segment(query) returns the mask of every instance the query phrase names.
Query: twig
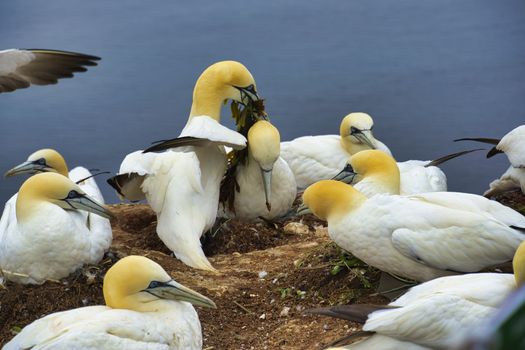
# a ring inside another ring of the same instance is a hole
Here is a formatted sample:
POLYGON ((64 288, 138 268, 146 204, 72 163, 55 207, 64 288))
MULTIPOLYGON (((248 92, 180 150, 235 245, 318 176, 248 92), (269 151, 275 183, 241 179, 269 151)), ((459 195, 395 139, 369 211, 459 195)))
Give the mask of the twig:
POLYGON ((254 313, 239 303, 235 301, 232 302, 235 304, 243 310, 249 314, 253 314, 254 313))

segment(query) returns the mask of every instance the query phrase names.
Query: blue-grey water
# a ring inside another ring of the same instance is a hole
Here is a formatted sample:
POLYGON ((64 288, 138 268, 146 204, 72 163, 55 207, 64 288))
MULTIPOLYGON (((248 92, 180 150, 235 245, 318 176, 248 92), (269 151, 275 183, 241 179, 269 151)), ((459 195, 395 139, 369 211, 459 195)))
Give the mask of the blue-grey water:
MULTIPOLYGON (((99 66, 55 86, 37 87, 0 95, 0 172, 21 162, 36 149, 53 146, 64 155, 69 164, 115 171, 126 154, 159 139, 177 136, 185 122, 190 108, 193 84, 202 70, 213 62, 230 58, 243 62, 255 76, 260 94, 267 99, 267 108, 284 141, 303 135, 337 133, 340 119, 350 111, 366 111, 375 118, 375 135, 389 146, 398 160, 429 159, 472 146, 452 143, 453 139, 465 136, 499 137, 525 121, 525 2, 518 0, 501 1, 487 0, 391 0, 229 1, 145 1, 141 0, 111 1, 30 0, 32 1, 0 1, 0 48, 22 47, 72 50, 102 56, 99 66)), ((488 160, 478 153, 442 166, 448 176, 450 190, 479 193, 507 168, 508 162, 504 155, 488 160)), ((0 202, 4 202, 24 181, 20 178, 0 179, 0 202)), ((118 199, 103 180, 98 179, 109 203, 118 199)), ((226 109, 222 119, 232 125, 226 109)))

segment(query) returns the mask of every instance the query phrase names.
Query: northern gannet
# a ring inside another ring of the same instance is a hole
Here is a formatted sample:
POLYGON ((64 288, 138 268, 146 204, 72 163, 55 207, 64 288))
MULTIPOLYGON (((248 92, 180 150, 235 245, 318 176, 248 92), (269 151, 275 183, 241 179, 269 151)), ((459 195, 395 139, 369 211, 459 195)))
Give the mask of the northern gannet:
POLYGON ((457 273, 474 272, 510 261, 519 245, 525 238, 525 217, 510 208, 480 196, 463 193, 443 192, 435 192, 409 196, 377 194, 369 198, 349 185, 335 180, 323 180, 307 188, 303 195, 304 206, 298 211, 303 213, 309 210, 320 219, 328 221, 329 236, 340 246, 368 264, 386 272, 418 281, 425 281, 442 276, 457 273))
POLYGON ((4 346, 3 350, 42 349, 67 350, 74 349, 125 349, 129 350, 150 349, 177 350, 175 349, 196 350, 202 349, 202 337, 200 321, 192 304, 216 309, 215 303, 208 298, 174 281, 160 265, 145 257, 139 256, 127 256, 116 263, 108 270, 104 278, 103 291, 106 306, 89 306, 51 314, 35 321, 27 326, 8 343, 4 346))
POLYGON ((496 145, 487 153, 487 159, 499 153, 505 153, 511 164, 507 170, 500 178, 495 180, 490 183, 489 188, 483 195, 489 197, 508 191, 519 189, 525 194, 525 125, 522 125, 508 132, 502 139, 478 138, 463 138, 454 141, 470 140, 496 145))
POLYGON ((362 150, 371 149, 378 149, 390 154, 391 153, 387 146, 380 141, 374 138, 372 131, 373 127, 373 120, 367 113, 351 113, 344 117, 340 125, 340 135, 330 135, 308 136, 300 137, 291 141, 281 142, 281 156, 289 165, 296 179, 297 185, 299 189, 304 189, 310 185, 320 180, 329 179, 336 175, 345 165, 348 157, 362 150))
MULTIPOLYGON (((525 244, 522 243, 516 251, 513 261, 514 274, 490 273, 479 273, 456 276, 442 277, 411 288, 407 293, 388 305, 347 305, 312 310, 309 312, 327 315, 365 323, 362 330, 377 333, 367 340, 363 341, 363 346, 368 341, 380 336, 384 338, 372 349, 391 349, 388 345, 393 342, 389 337, 395 338, 394 343, 400 340, 412 342, 435 349, 448 349, 457 348, 468 334, 479 326, 498 309, 506 297, 519 286, 523 285, 525 281, 525 244)), ((351 344, 347 349, 354 349, 351 344)))
POLYGON ((356 153, 354 156, 350 157, 347 164, 343 170, 332 179, 338 180, 352 185, 362 193, 369 197, 379 193, 408 195, 432 192, 443 192, 447 190, 446 181, 446 176, 436 165, 465 154, 473 152, 479 149, 473 150, 463 151, 442 157, 433 161, 421 161, 413 160, 402 162, 397 162, 389 155, 384 152, 377 150, 367 150, 356 153))
POLYGON ((221 181, 227 166, 227 159, 224 146, 240 149, 246 147, 246 137, 225 127, 220 124, 221 107, 224 101, 230 99, 245 104, 259 100, 252 75, 242 64, 234 61, 222 61, 212 65, 205 70, 198 79, 193 92, 193 101, 188 122, 178 138, 162 142, 147 149, 146 152, 169 150, 158 154, 139 151, 127 155, 121 165, 119 175, 107 181, 117 190, 121 196, 130 200, 139 200, 145 198, 158 216, 157 232, 162 241, 174 252, 175 256, 190 266, 211 271, 215 270, 204 255, 199 239, 204 232, 212 227, 217 216, 220 186, 221 181))
POLYGON ((262 120, 255 123, 248 131, 248 144, 247 149, 248 155, 244 164, 238 164, 234 170, 235 187, 227 190, 233 192, 231 207, 228 200, 221 204, 220 210, 221 216, 238 218, 246 220, 252 220, 261 217, 268 220, 285 215, 291 208, 297 194, 295 178, 289 166, 280 156, 280 135, 278 129, 269 122, 262 120))
POLYGON ((0 267, 8 279, 22 283, 41 284, 47 279, 57 280, 65 277, 86 263, 98 263, 111 243, 111 231, 107 232, 104 225, 86 220, 86 211, 108 218, 113 214, 91 198, 76 184, 62 175, 48 172, 31 176, 21 187, 15 203, 7 203, 0 221, 0 267))
POLYGON ((11 92, 15 90, 29 87, 31 85, 43 85, 56 84, 59 79, 73 77, 73 73, 86 71, 86 66, 96 66, 99 57, 73 52, 43 49, 9 49, 0 51, 0 93, 5 92, 11 92))

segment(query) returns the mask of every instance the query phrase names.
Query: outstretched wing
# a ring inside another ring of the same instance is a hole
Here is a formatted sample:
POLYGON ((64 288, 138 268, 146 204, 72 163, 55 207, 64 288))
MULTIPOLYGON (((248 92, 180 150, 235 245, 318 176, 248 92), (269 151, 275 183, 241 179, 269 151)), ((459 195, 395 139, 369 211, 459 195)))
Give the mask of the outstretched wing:
POLYGON ((29 87, 31 84, 40 85, 56 84, 59 79, 73 77, 73 73, 86 71, 88 66, 96 66, 99 57, 73 52, 39 49, 11 49, 0 51, 0 93, 5 92, 10 92, 15 90, 29 87))

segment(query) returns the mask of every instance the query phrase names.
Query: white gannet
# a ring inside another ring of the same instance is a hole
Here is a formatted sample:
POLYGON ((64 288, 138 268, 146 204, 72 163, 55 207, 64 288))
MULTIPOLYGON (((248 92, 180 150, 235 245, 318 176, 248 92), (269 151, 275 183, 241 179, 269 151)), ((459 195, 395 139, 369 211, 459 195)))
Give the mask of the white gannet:
POLYGON ((224 146, 240 149, 246 147, 246 138, 240 134, 225 127, 220 124, 221 107, 224 101, 229 99, 246 104, 259 100, 252 75, 242 64, 234 61, 222 61, 212 65, 205 70, 198 79, 193 92, 193 101, 188 122, 177 139, 165 141, 149 148, 145 152, 169 150, 160 154, 136 152, 129 154, 122 163, 118 175, 108 181, 122 196, 130 200, 146 199, 158 216, 157 232, 162 241, 174 252, 175 256, 188 265, 197 268, 215 271, 204 254, 199 240, 202 234, 213 226, 217 215, 221 180, 228 164, 224 146))
POLYGON ((307 188, 303 195, 304 206, 298 212, 303 213, 309 209, 319 218, 328 221, 329 236, 340 246, 368 264, 389 273, 419 281, 425 281, 448 274, 480 271, 485 268, 510 261, 519 245, 524 239, 525 217, 510 208, 480 196, 463 193, 445 192, 436 192, 407 196, 377 194, 369 198, 349 185, 333 180, 323 180, 307 188))
POLYGON ((372 131, 373 127, 373 120, 367 113, 351 113, 344 117, 340 125, 340 135, 330 135, 308 136, 300 137, 293 140, 281 143, 281 156, 289 165, 295 176, 298 188, 303 189, 320 180, 332 178, 343 168, 347 161, 348 157, 362 150, 371 149, 379 149, 391 155, 389 148, 378 140, 374 138, 372 131))
POLYGON ((111 236, 98 225, 87 220, 84 211, 92 212, 105 218, 111 218, 111 212, 91 198, 76 184, 62 175, 48 172, 32 176, 22 184, 14 207, 12 202, 7 204, 0 220, 0 267, 8 279, 22 283, 41 284, 47 279, 57 280, 66 277, 84 264, 98 262, 111 243, 111 236))
POLYGON ((236 188, 229 189, 233 194, 233 205, 230 209, 228 200, 221 204, 219 212, 226 217, 234 217, 247 220, 252 220, 261 217, 269 220, 286 214, 291 208, 297 194, 295 178, 289 166, 280 156, 280 135, 278 129, 269 122, 262 120, 255 123, 248 131, 248 144, 247 149, 248 155, 244 164, 240 163, 236 166, 234 178, 236 182, 236 188))
POLYGON ((0 93, 5 92, 11 92, 15 90, 29 87, 31 84, 38 85, 43 85, 56 84, 59 79, 73 77, 73 73, 86 71, 86 66, 96 66, 99 57, 73 52, 43 49, 8 49, 0 51, 0 93))
POLYGON ((343 170, 332 179, 337 180, 353 185, 359 191, 369 197, 379 193, 408 195, 432 192, 441 192, 446 191, 446 176, 440 169, 435 166, 449 160, 465 154, 473 152, 479 149, 473 150, 463 151, 442 157, 433 161, 420 161, 412 160, 404 162, 396 162, 390 155, 378 150, 367 150, 356 153, 354 156, 350 157, 347 164, 343 170))
POLYGON ((139 256, 127 256, 116 263, 108 270, 104 278, 103 291, 106 306, 89 306, 51 314, 35 321, 27 326, 8 343, 4 346, 3 350, 42 349, 66 350, 73 349, 118 349, 137 350, 141 349, 160 350, 198 350, 202 349, 202 337, 200 321, 192 304, 213 308, 217 308, 212 300, 174 281, 160 265, 145 257, 139 256))
MULTIPOLYGON (((516 251, 513 261, 514 274, 488 273, 479 273, 456 276, 442 277, 411 288, 407 293, 388 305, 347 305, 312 310, 309 312, 327 315, 364 323, 363 331, 377 333, 370 338, 371 340, 379 335, 384 336, 383 343, 377 343, 375 349, 389 349, 390 337, 403 341, 412 342, 435 349, 448 349, 457 348, 468 334, 479 326, 496 311, 506 297, 519 286, 523 285, 525 281, 525 245, 523 242, 516 251)), ((348 349, 355 349, 351 345, 348 349)))
MULTIPOLYGON (((62 155, 54 149, 41 149, 31 154, 26 161, 18 165, 6 172, 6 177, 22 174, 35 174, 41 172, 55 172, 69 178, 81 188, 83 192, 100 204, 105 204, 103 196, 93 176, 89 170, 81 166, 73 168, 70 172, 62 155)), ((94 213, 87 212, 83 212, 84 218, 87 226, 99 237, 98 242, 103 245, 101 250, 106 251, 111 244, 112 238, 112 232, 111 225, 109 220, 94 213)), ((16 215, 16 206, 17 194, 14 194, 8 201, 5 206, 10 207, 12 211, 11 215, 16 215)), ((101 259, 97 255, 93 255, 94 260, 89 262, 95 264, 101 259)))
POLYGON ((525 195, 525 125, 521 125, 512 130, 504 136, 501 140, 497 139, 483 138, 463 138, 454 141, 470 140, 496 145, 487 153, 487 159, 499 153, 505 153, 511 164, 507 170, 500 178, 495 180, 490 183, 489 188, 483 195, 489 197, 511 190, 520 189, 525 195))

